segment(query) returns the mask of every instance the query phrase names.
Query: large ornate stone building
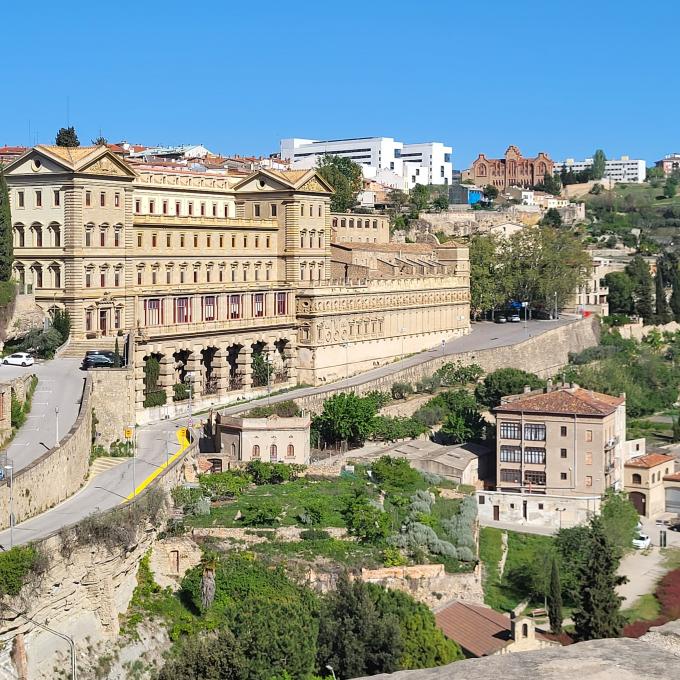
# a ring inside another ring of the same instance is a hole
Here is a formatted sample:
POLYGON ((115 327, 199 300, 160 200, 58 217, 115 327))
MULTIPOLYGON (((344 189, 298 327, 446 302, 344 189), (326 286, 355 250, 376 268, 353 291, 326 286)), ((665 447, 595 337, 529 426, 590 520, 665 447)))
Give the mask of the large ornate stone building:
POLYGON ((378 270, 361 265, 351 270, 333 261, 331 241, 330 187, 314 169, 290 171, 262 170, 246 175, 190 171, 182 166, 125 161, 104 147, 69 148, 39 145, 6 166, 15 238, 15 277, 46 310, 62 307, 70 311, 74 340, 90 339, 98 347, 114 336, 129 337, 139 408, 151 390, 165 392, 169 401, 191 373, 195 399, 227 400, 262 384, 261 357, 269 359, 266 379, 273 383, 322 382, 387 362, 404 353, 422 350, 469 330, 469 271, 466 247, 442 250, 442 263, 383 259, 378 270), (144 369, 152 356, 160 363, 154 387, 144 369))
POLYGON ((552 176, 554 163, 545 152, 541 152, 534 158, 524 158, 517 146, 511 145, 507 149, 503 158, 497 159, 490 159, 481 153, 471 166, 471 179, 475 185, 482 186, 493 185, 501 192, 511 186, 526 187, 531 187, 542 181, 546 173, 552 176))

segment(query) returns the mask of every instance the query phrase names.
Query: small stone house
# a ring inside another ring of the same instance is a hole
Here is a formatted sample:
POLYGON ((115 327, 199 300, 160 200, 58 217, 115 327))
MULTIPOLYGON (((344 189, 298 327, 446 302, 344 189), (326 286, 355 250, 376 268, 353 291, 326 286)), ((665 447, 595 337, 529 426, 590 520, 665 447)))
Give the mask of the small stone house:
POLYGON ((624 488, 636 509, 641 516, 650 517, 666 511, 666 485, 664 478, 675 473, 675 460, 673 456, 660 453, 650 453, 646 455, 634 457, 626 461, 624 468, 624 488))

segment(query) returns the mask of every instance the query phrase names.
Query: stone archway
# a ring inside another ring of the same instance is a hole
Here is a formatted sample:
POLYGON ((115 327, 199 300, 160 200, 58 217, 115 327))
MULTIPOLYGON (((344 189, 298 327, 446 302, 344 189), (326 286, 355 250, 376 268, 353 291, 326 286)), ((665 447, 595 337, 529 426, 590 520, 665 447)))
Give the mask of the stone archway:
POLYGON ((218 391, 218 377, 216 369, 216 357, 218 353, 218 348, 212 346, 201 349, 201 360, 203 367, 202 375, 203 379, 203 394, 216 394, 218 391))
POLYGON ((287 358, 287 349, 289 349, 289 340, 282 338, 274 342, 274 351, 271 360, 273 372, 272 381, 274 384, 286 382, 289 378, 289 368, 287 358))
POLYGON ((635 491, 629 493, 629 498, 639 515, 646 516, 646 504, 647 500, 645 494, 640 492, 635 491))
POLYGON ((243 345, 237 344, 230 346, 227 350, 226 357, 228 368, 228 390, 238 390, 243 388, 243 377, 242 373, 239 369, 239 356, 244 349, 243 345))

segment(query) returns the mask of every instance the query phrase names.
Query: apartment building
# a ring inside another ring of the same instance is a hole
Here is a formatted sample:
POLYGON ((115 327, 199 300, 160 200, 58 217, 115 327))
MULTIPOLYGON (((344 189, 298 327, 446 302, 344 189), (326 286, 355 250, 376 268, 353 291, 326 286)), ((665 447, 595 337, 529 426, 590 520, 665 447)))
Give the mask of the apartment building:
MULTIPOLYGON (((605 167, 604 178, 614 182, 629 183, 641 183, 645 181, 646 177, 646 161, 639 159, 631 159, 625 155, 618 159, 608 159, 605 163, 605 167)), ((593 158, 589 158, 579 161, 572 158, 568 158, 561 162, 556 162, 553 170, 555 174, 559 175, 565 167, 567 171, 580 172, 591 168, 593 164, 593 158)))
POLYGON ((680 171, 680 153, 667 154, 663 159, 656 161, 655 166, 662 169, 665 177, 667 177, 676 172, 680 171))
POLYGON ((453 169, 451 161, 452 148, 440 142, 434 142, 407 144, 388 137, 368 137, 318 141, 314 140, 294 138, 282 139, 280 143, 280 154, 282 159, 289 159, 294 167, 313 168, 324 154, 336 155, 348 158, 361 165, 365 178, 375 180, 393 187, 409 189, 418 184, 451 184, 453 169), (401 187, 395 179, 402 178, 401 187))
POLYGON ((602 496, 609 489, 622 490, 624 483, 624 461, 634 455, 644 455, 644 440, 626 441, 626 395, 614 397, 584 389, 574 384, 553 386, 550 380, 546 389, 505 397, 495 410, 497 446, 495 491, 479 492, 478 497, 480 514, 490 520, 555 527, 576 525, 599 511, 602 496))
POLYGON ((588 271, 586 280, 577 286, 572 297, 565 302, 564 311, 577 314, 594 313, 603 316, 609 315, 608 296, 608 288, 604 283, 604 278, 609 269, 607 261, 599 257, 592 257, 592 266, 588 271))
MULTIPOLYGON (((408 352, 420 350, 469 331, 469 274, 430 273, 416 281, 396 270, 379 280, 331 280, 331 188, 314 169, 285 171, 261 169, 247 175, 232 176, 208 171, 196 172, 182 164, 129 161, 103 146, 70 148, 40 145, 28 151, 5 167, 10 193, 15 251, 14 276, 46 311, 65 307, 72 317, 72 336, 101 345, 104 338, 132 335, 137 407, 147 399, 144 368, 152 357, 161 364, 157 387, 172 400, 174 387, 192 375, 196 402, 238 398, 263 384, 253 371, 254 357, 265 356, 272 364, 272 383, 294 384, 302 370, 306 381, 317 384, 340 372, 347 344, 358 362, 352 372, 393 360, 402 344, 388 334, 400 332, 385 322, 387 314, 399 312, 410 337, 408 352), (432 331, 426 326, 421 303, 404 291, 410 286, 430 294, 427 309, 452 323, 432 331), (323 331, 300 332, 301 314, 312 310, 323 331), (335 358, 320 367, 316 357, 321 348, 335 358), (442 290, 455 292, 455 296, 434 294, 442 290)), ((361 231, 374 233, 372 224, 361 231)))

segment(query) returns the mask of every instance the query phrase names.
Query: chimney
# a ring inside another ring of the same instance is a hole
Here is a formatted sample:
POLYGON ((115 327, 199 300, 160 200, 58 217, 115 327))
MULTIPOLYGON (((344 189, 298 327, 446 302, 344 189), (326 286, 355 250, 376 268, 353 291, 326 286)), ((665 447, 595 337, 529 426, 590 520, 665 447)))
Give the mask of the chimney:
POLYGON ((549 378, 546 383, 546 390, 544 390, 548 393, 552 391, 553 389, 553 382, 551 378, 549 378))

